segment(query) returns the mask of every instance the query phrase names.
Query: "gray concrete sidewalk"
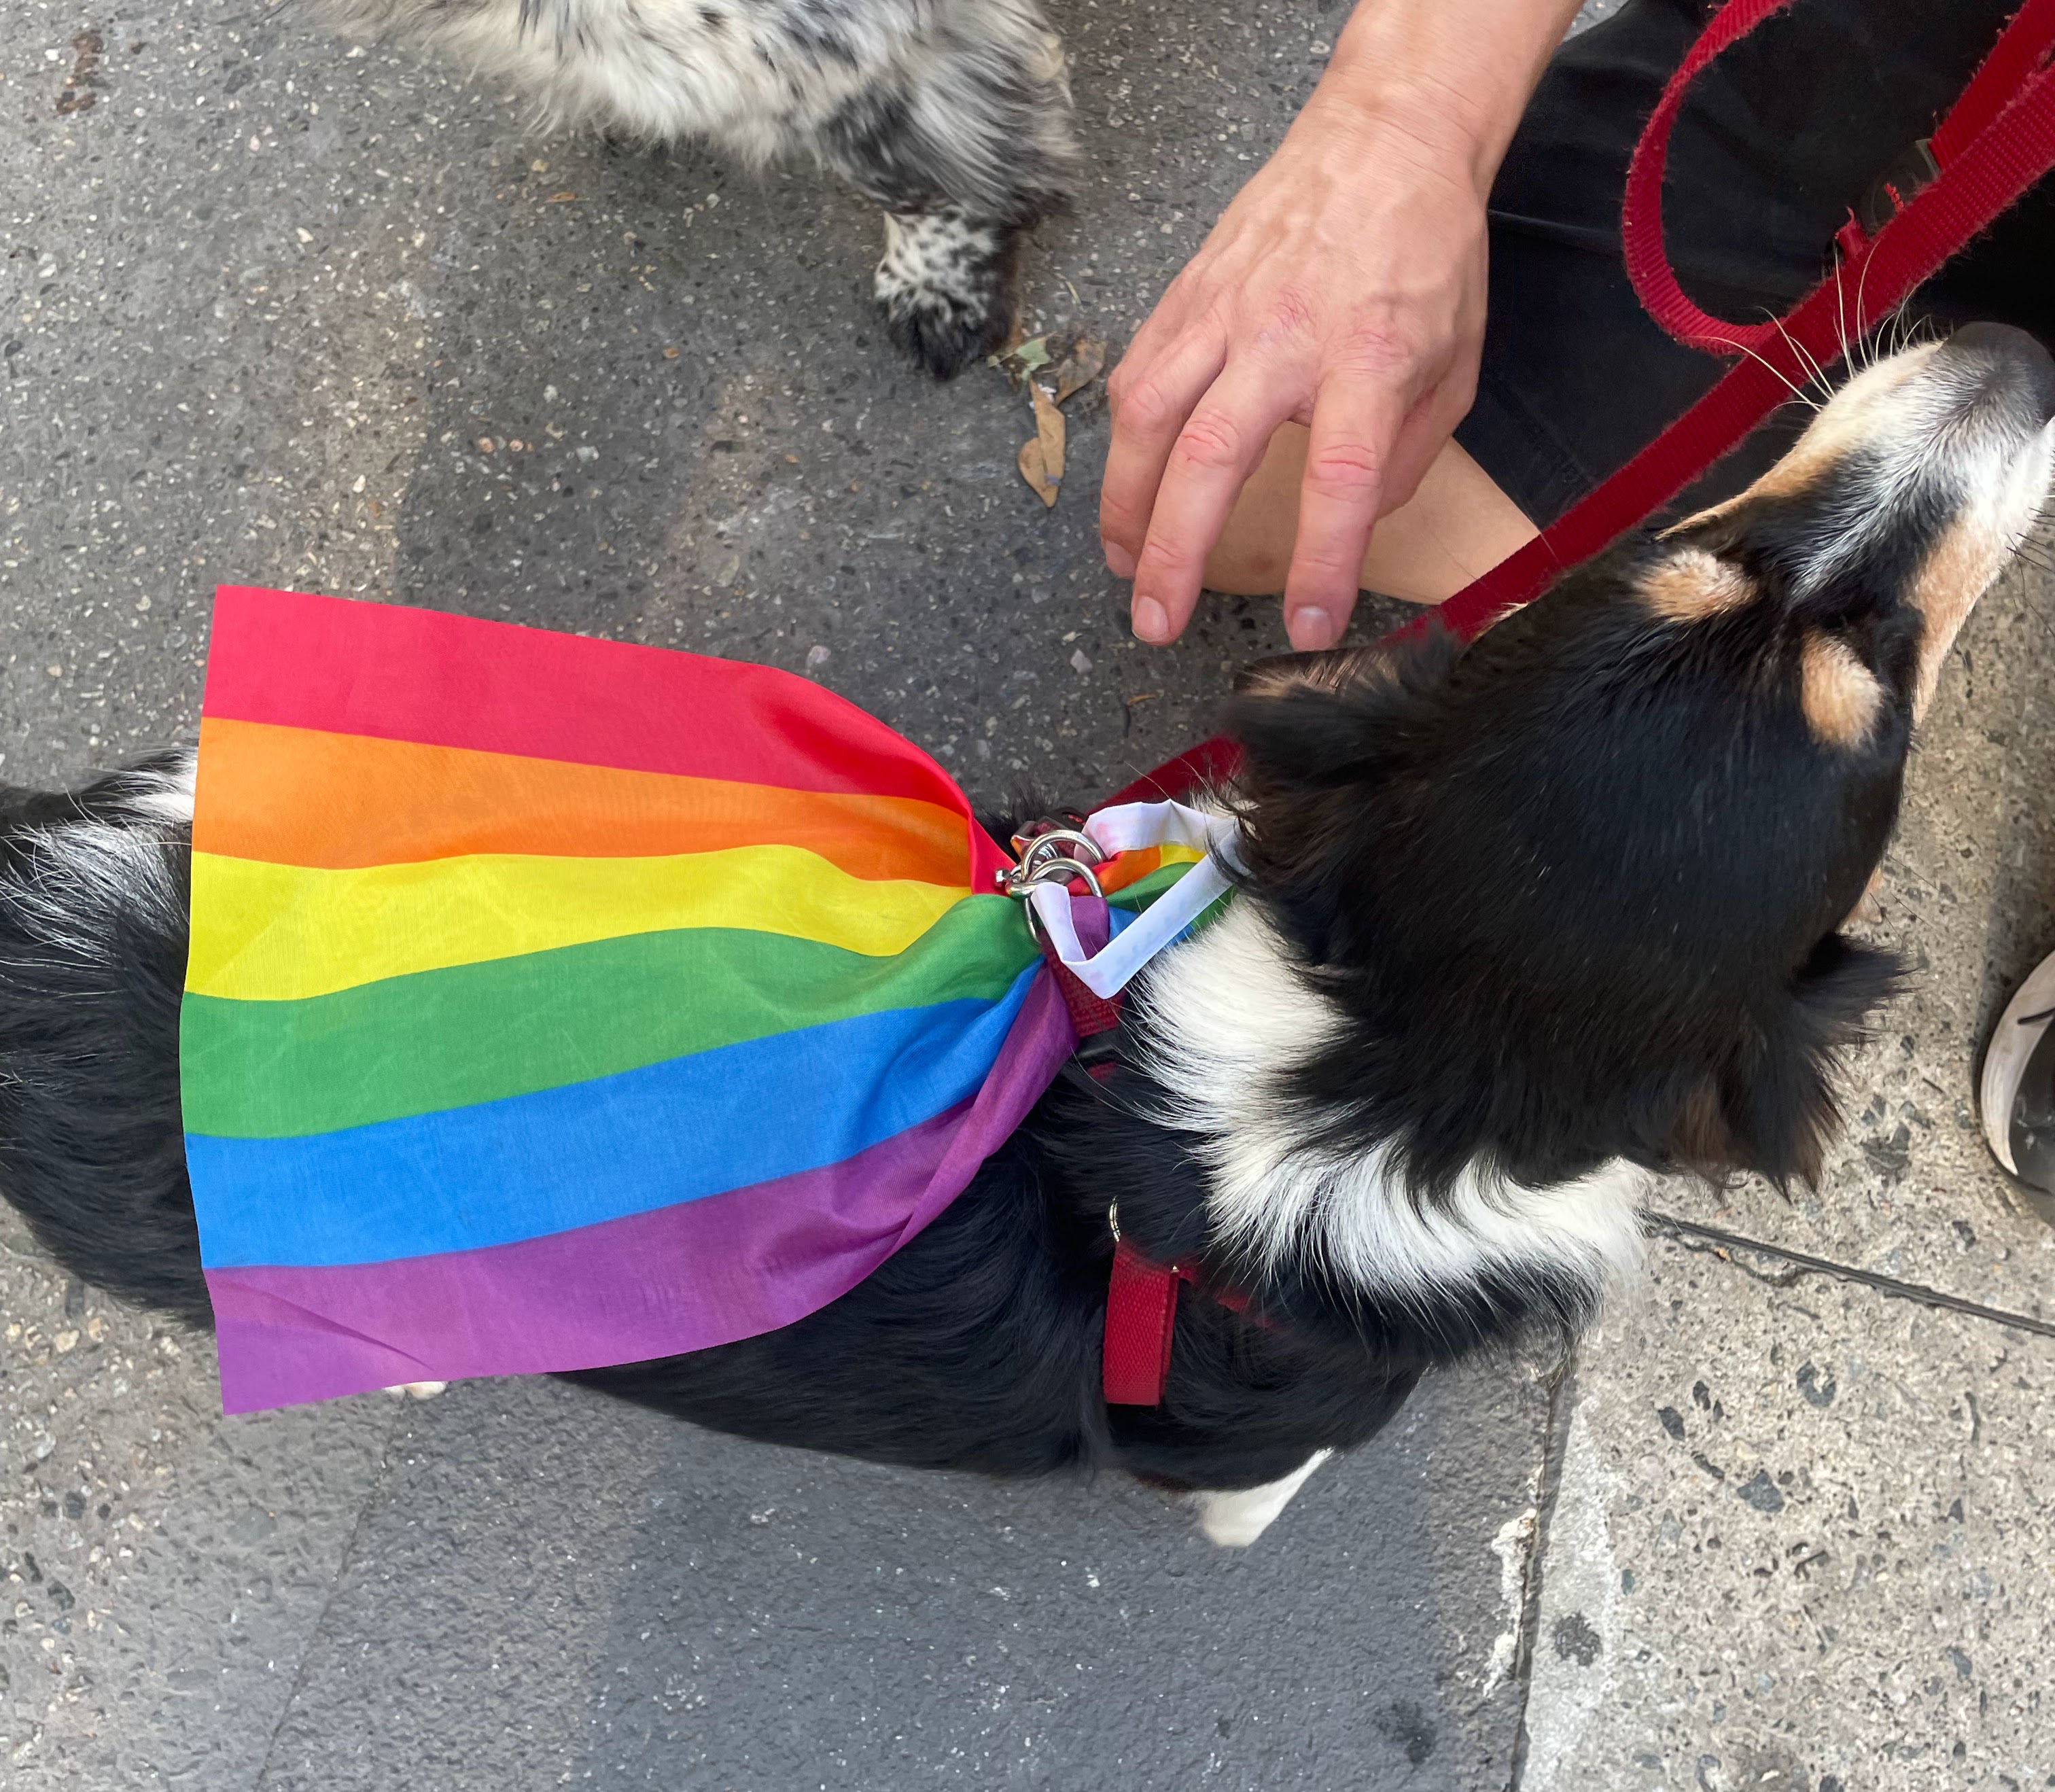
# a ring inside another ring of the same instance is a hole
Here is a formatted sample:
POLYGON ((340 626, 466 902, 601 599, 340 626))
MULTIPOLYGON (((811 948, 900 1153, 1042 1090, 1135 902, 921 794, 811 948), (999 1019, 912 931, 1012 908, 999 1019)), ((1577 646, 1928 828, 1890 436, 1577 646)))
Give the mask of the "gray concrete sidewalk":
MULTIPOLYGON (((425 1407, 372 1398, 224 1423, 209 1348, 67 1282, 0 1220, 0 1755, 10 1788, 860 1788, 959 1786, 1837 1791, 2055 1785, 2055 1720, 2039 1691, 2055 1611, 2046 1496, 2055 1237, 2020 1214, 1977 1144, 1968 1081, 1976 1043, 2010 983, 2055 941, 2049 589, 2016 573, 1972 620, 1927 732, 1878 929, 1919 966, 1852 1077, 1850 1137, 1817 1194, 1671 1190, 1646 1281, 1567 1366, 1486 1370, 1430 1385, 1378 1445, 1319 1477, 1254 1553, 1212 1552, 1165 1503, 1123 1486, 996 1488, 734 1445, 543 1383, 466 1386, 425 1407)), ((1217 603, 1174 653, 1132 646, 1095 539, 1103 414, 1073 402, 1068 486, 1046 514, 1013 472, 1028 414, 995 373, 934 389, 896 361, 864 307, 873 219, 822 182, 534 135, 503 97, 402 50, 345 52, 290 16, 155 0, 98 12, 3 0, 0 109, 0 779, 54 780, 191 732, 211 588, 218 579, 377 595, 807 669, 932 748, 981 796, 1020 780, 1090 795, 1193 739, 1235 665, 1282 644, 1272 605, 1217 603)), ((1028 274, 1034 322, 1126 334, 1310 88, 1339 13, 1072 0, 1061 6, 1092 163, 1079 207, 1045 230, 1028 274)))

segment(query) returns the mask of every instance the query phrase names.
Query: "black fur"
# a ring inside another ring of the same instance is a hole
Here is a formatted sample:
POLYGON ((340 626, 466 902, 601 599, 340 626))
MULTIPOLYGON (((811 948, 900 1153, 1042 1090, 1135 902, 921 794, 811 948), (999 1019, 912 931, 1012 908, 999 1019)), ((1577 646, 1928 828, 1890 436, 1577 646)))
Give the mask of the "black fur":
POLYGON ((0 1187, 45 1248, 81 1277, 137 1304, 203 1327, 212 1323, 183 1158, 177 1060, 178 1012, 184 979, 188 848, 183 830, 138 828, 133 776, 116 773, 72 795, 45 795, 0 786, 0 1187), (90 933, 90 950, 66 948, 21 900, 21 893, 49 888, 54 858, 50 830, 83 821, 99 822, 143 840, 142 851, 156 859, 166 902, 128 898, 88 909, 76 918, 90 933))
POLYGON ((1390 671, 1329 689, 1236 699, 1230 720, 1249 755, 1253 869, 1319 982, 1350 1018, 1348 1044, 1309 1067, 1296 1092, 1345 1139, 1395 1139, 1423 1195, 1441 1194, 1479 1156, 1515 1180, 1539 1186, 1586 1174, 1615 1157, 1662 1170, 1739 1162, 1779 1182, 1814 1174, 1833 1111, 1822 1067, 1859 1017, 1889 993, 1891 965, 1832 933, 1859 898, 1894 823, 1910 727, 1910 694, 1860 753, 1828 748, 1811 736, 1800 707, 1792 618, 1773 598, 1687 628, 1657 626, 1629 596, 1661 550, 1636 539, 1575 572, 1465 652, 1431 638, 1390 671))

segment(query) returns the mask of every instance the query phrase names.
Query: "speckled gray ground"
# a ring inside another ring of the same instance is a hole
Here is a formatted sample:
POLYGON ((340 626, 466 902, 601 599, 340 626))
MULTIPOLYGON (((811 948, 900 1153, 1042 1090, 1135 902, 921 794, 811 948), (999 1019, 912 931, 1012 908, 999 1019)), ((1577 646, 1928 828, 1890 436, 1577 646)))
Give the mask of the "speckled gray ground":
MULTIPOLYGON (((467 1386, 426 1407, 374 1398, 223 1423, 209 1351, 65 1281, 0 1218, 0 1751, 10 1788, 376 1788, 978 1786, 1839 1789, 2042 1785, 2055 1754, 2037 1684, 2055 1606, 2042 1495, 2046 1339, 1907 1299, 1907 1283, 2037 1318, 2055 1253, 1982 1161, 1967 1100, 1972 1047, 2009 982, 2055 940, 2045 699, 2049 590, 2018 578, 1974 618, 1929 729, 1879 926, 1925 965, 1856 1079, 1856 1126, 1824 1190, 1785 1207, 1761 1190, 1666 1196, 1679 1217, 1882 1277, 1874 1287, 1751 1251, 1658 1242, 1651 1283, 1559 1378, 1508 1368, 1431 1385, 1376 1447, 1318 1477, 1256 1552, 1213 1553, 1162 1502, 1126 1487, 992 1488, 732 1445, 546 1383, 467 1386)), ((1233 666, 1282 642, 1270 605, 1216 603, 1173 654, 1130 645, 1092 527, 1106 424, 1091 393, 1072 404, 1069 487, 1046 514, 1012 472, 1028 414, 995 374, 933 389, 891 357, 862 302, 874 221, 821 181, 532 134, 503 97, 401 50, 347 50, 266 10, 0 0, 0 777, 55 780, 191 730, 210 591, 218 578, 385 596, 805 669, 932 747, 984 797, 1018 780, 1092 793, 1194 737, 1233 666)), ((1028 269, 1031 320, 1124 337, 1309 88, 1340 14, 1300 6, 1063 2, 1093 171, 1075 213, 1046 229, 1028 269)))

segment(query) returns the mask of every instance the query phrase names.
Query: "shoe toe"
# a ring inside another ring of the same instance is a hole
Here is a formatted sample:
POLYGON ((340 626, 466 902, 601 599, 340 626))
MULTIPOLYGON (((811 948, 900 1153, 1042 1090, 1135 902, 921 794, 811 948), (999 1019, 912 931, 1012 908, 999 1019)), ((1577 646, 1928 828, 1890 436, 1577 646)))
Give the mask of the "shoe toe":
POLYGON ((2055 954, 2035 970, 2009 1004, 1992 1034, 1979 1079, 1979 1103, 1986 1140, 1993 1155, 2006 1170, 2033 1188, 2055 1194, 2055 954))

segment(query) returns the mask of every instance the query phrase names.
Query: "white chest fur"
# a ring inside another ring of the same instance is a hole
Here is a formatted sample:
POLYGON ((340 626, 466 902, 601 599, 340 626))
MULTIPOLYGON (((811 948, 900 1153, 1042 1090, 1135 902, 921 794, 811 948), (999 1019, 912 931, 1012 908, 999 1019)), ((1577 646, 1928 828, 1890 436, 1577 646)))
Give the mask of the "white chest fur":
POLYGON ((1191 1135, 1208 1173, 1209 1216, 1216 1239, 1270 1265, 1311 1255, 1367 1291, 1407 1301, 1492 1277, 1573 1276, 1597 1292, 1637 1265, 1641 1246, 1637 1210, 1650 1179, 1647 1172, 1619 1160, 1575 1181, 1535 1188, 1466 1169, 1450 1193, 1433 1201, 1417 1199, 1395 1174, 1383 1147, 1351 1155, 1317 1143, 1322 1116, 1288 1091, 1289 1074, 1323 1050, 1339 1049, 1342 1030, 1331 1004, 1293 968, 1284 943, 1256 904, 1238 900, 1227 915, 1193 941, 1159 959, 1136 994, 1148 1018, 1152 1073, 1172 1095, 1163 1120, 1191 1135))

